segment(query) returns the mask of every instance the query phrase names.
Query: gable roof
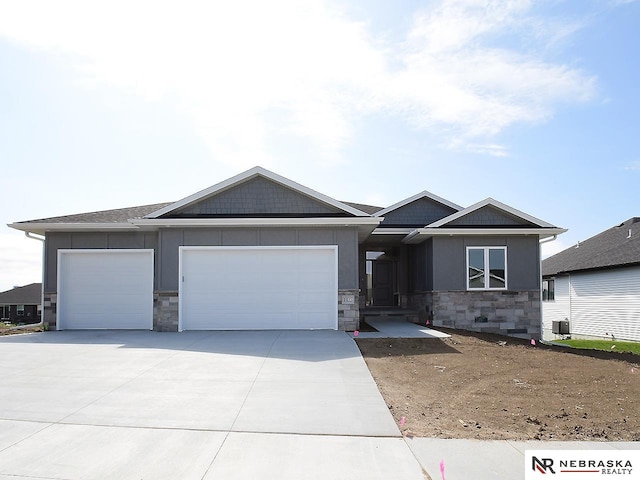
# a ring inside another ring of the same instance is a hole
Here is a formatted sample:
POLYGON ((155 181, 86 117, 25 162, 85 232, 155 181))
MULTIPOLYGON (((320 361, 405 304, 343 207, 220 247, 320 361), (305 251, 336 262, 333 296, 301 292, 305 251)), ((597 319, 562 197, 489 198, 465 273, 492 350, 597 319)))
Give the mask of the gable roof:
POLYGON ((39 305, 41 302, 42 283, 33 283, 28 285, 14 288, 8 291, 0 292, 0 304, 9 305, 39 305))
POLYGON ((166 206, 144 216, 147 219, 156 219, 162 217, 196 203, 205 199, 213 197, 250 180, 260 177, 267 179, 305 196, 315 200, 321 203, 335 208, 352 216, 361 217, 369 217, 369 214, 295 182, 272 172, 261 167, 257 166, 237 175, 166 206))
POLYGON ((460 219, 486 207, 491 207, 503 212, 511 216, 529 223, 535 226, 545 228, 556 228, 552 225, 505 204, 490 197, 485 199, 431 224, 426 227, 431 228, 438 228, 450 224, 456 220, 460 219))
POLYGON ((437 221, 432 223, 423 228, 419 228, 412 231, 402 240, 406 243, 419 243, 430 237, 437 235, 536 235, 540 238, 546 238, 566 232, 566 229, 555 227, 555 226, 491 198, 488 198, 437 221), (474 219, 468 225, 463 221, 465 217, 474 219), (489 218, 486 222, 484 217, 489 218))
POLYGON ((622 223, 606 230, 582 242, 542 261, 542 269, 543 275, 547 276, 577 271, 629 266, 640 264, 640 217, 633 217, 622 223))
POLYGON ((429 192, 425 190, 417 194, 400 201, 386 208, 380 210, 374 213, 374 216, 383 216, 388 213, 398 209, 415 201, 424 198, 426 198, 434 201, 458 211, 464 208, 443 198, 429 192))

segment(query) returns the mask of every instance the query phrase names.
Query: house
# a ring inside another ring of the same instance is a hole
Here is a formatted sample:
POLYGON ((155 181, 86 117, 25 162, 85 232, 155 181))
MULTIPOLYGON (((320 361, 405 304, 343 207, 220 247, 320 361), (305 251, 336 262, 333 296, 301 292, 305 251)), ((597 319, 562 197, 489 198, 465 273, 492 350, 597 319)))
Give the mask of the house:
POLYGON ((52 329, 114 328, 166 331, 232 329, 338 329, 350 331, 358 328, 362 309, 375 307, 411 308, 436 325, 525 336, 540 334, 540 240, 565 231, 490 198, 465 208, 425 191, 385 208, 339 201, 258 166, 176 202, 12 223, 11 228, 45 236, 44 287, 44 322, 52 329), (372 289, 367 289, 367 267, 372 273, 372 289))
POLYGON ((558 338, 553 332, 562 325, 553 322, 568 321, 568 332, 574 338, 602 338, 640 341, 640 217, 635 217, 594 236, 543 261, 543 334, 546 339, 558 338))
POLYGON ((0 316, 2 321, 8 321, 12 323, 37 323, 40 321, 41 311, 42 287, 42 283, 33 283, 25 286, 19 286, 7 291, 0 292, 0 316))

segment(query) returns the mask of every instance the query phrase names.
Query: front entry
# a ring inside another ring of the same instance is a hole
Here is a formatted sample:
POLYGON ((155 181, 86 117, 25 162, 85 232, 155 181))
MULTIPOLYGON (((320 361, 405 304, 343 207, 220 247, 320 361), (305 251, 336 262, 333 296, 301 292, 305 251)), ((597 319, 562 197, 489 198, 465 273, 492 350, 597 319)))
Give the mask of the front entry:
POLYGON ((395 306, 394 295, 394 261, 379 259, 372 262, 372 288, 373 306, 395 306))

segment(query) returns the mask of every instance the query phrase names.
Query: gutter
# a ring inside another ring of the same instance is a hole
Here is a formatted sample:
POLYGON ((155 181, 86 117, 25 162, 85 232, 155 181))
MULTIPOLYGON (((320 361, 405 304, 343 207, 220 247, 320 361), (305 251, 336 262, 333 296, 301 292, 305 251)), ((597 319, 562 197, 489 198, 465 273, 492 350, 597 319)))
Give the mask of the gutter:
POLYGON ((33 324, 18 326, 11 328, 10 331, 19 330, 25 328, 30 328, 44 325, 44 300, 45 262, 45 238, 33 235, 30 231, 25 231, 25 237, 42 242, 42 276, 41 299, 41 318, 39 323, 33 324))

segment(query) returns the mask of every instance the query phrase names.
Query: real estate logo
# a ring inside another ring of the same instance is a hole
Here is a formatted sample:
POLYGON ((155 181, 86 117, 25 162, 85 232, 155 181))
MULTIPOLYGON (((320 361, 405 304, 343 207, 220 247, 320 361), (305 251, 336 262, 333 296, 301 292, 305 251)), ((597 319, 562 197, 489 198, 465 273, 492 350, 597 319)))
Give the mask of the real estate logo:
POLYGON ((579 479, 602 478, 609 478, 640 479, 640 450, 625 450, 606 449, 602 450, 525 450, 525 480, 548 478, 558 479, 567 478, 579 479))

